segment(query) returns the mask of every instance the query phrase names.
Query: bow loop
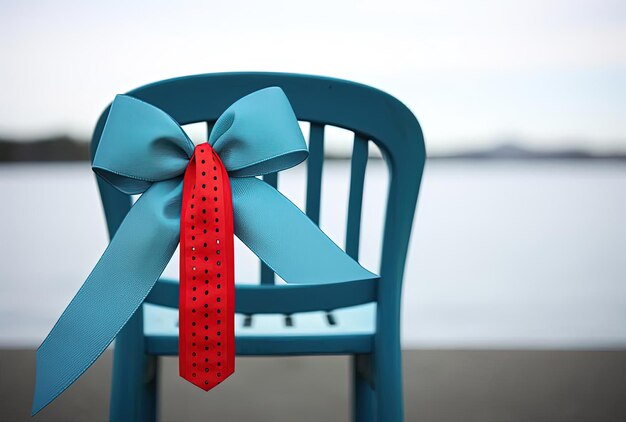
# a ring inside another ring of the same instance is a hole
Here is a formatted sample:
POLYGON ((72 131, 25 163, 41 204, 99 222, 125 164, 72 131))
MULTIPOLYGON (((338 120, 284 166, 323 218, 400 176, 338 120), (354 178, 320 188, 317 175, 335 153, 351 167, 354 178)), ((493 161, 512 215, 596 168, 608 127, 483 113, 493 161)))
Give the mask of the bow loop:
POLYGON ((279 171, 295 166, 307 158, 308 151, 296 117, 284 92, 279 87, 270 87, 252 93, 236 101, 224 112, 216 122, 208 141, 219 155, 231 177, 243 177, 256 176, 279 171))
POLYGON ((112 103, 93 162, 93 168, 96 173, 125 194, 138 194, 144 192, 152 183, 177 177, 183 174, 194 149, 194 145, 177 122, 162 110, 138 99, 124 95, 118 95, 112 103))

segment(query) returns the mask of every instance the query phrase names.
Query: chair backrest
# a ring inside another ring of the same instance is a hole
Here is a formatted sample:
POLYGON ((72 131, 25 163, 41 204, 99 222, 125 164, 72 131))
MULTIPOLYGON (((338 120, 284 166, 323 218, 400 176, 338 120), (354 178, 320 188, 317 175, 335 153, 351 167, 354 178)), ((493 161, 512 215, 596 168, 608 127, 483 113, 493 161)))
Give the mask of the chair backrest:
MULTIPOLYGON (((381 260, 379 294, 399 304, 402 278, 412 223, 426 156, 421 128, 413 114, 397 99, 372 87, 343 80, 307 75, 256 72, 252 73, 225 73, 198 75, 161 81, 132 90, 128 94, 163 109, 182 125, 202 122, 206 122, 210 130, 216 120, 227 107, 241 97, 259 89, 271 86, 281 87, 289 98, 298 120, 310 122, 309 155, 307 169, 306 214, 319 225, 322 168, 324 159, 324 125, 331 125, 352 131, 354 135, 345 249, 354 258, 358 258, 364 179, 368 156, 368 141, 373 142, 379 147, 388 166, 390 179, 385 218, 381 260)), ((102 180, 98 181, 110 235, 113 235, 131 206, 131 198, 114 189, 102 180)), ((108 107, 99 120, 92 139, 92 155, 96 148, 108 111, 108 107)), ((273 283, 273 273, 266 267, 261 268, 261 283, 273 283)), ((264 180, 276 187, 276 175, 267 175, 264 180)))

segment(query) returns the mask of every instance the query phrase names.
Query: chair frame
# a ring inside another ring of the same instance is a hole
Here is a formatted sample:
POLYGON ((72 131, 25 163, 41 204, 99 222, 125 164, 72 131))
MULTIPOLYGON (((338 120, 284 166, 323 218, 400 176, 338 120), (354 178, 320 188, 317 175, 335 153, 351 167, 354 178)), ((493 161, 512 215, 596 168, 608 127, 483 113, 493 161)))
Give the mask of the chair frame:
MULTIPOLYGON (((164 80, 132 90, 128 94, 163 109, 182 125, 206 121, 209 130, 222 112, 232 103, 246 94, 270 86, 279 86, 285 91, 299 120, 311 122, 307 174, 306 214, 319 225, 324 135, 324 125, 330 125, 354 131, 345 251, 354 258, 358 259, 364 179, 370 140, 381 150, 390 174, 385 217, 379 280, 307 286, 275 285, 273 272, 263 264, 261 268, 261 285, 236 285, 236 312, 248 315, 259 313, 292 313, 319 310, 330 312, 334 309, 370 302, 376 302, 376 331, 370 336, 336 336, 315 339, 316 348, 278 339, 236 339, 236 355, 335 354, 352 354, 353 399, 353 419, 360 421, 398 421, 403 419, 402 370, 400 343, 401 290, 407 250, 426 156, 422 131, 417 120, 407 107, 390 95, 371 87, 348 81, 316 76, 278 73, 243 72, 207 74, 164 80)), ((160 349, 159 341, 150 345, 144 336, 143 313, 140 308, 116 338, 110 411, 110 420, 155 420, 157 409, 157 355, 172 354, 160 349)), ((119 192, 98 177, 98 183, 110 236, 114 234, 132 205, 131 197, 119 192)), ((156 285, 146 302, 178 307, 178 283, 161 279, 156 285)), ((108 107, 98 121, 92 140, 92 160, 108 113, 108 107)), ((277 186, 277 174, 264 176, 266 183, 277 186)))

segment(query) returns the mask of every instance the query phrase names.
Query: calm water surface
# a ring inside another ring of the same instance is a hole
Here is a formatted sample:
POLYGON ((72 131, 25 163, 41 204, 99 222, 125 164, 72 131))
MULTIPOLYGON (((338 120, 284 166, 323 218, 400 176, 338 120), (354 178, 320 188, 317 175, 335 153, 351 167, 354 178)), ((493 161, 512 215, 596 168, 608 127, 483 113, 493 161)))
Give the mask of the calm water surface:
MULTIPOLYGON (((546 162, 542 163, 506 162, 476 163, 458 161, 428 163, 408 257, 403 297, 403 341, 405 347, 599 348, 626 347, 626 165, 615 163, 546 162)), ((87 164, 73 164, 11 165, 0 166, 0 347, 38 346, 98 259, 108 242, 94 178, 87 164)), ((368 166, 365 195, 361 263, 374 271, 378 268, 387 176, 382 161, 368 166)), ((349 168, 344 162, 330 162, 325 168, 321 226, 338 244, 343 245, 349 168)), ((304 203, 305 168, 300 166, 281 175, 280 189, 300 206, 304 203)), ((252 254, 237 243, 237 278, 243 282, 257 282, 257 265, 252 254)), ((177 257, 165 272, 175 277, 177 257)))

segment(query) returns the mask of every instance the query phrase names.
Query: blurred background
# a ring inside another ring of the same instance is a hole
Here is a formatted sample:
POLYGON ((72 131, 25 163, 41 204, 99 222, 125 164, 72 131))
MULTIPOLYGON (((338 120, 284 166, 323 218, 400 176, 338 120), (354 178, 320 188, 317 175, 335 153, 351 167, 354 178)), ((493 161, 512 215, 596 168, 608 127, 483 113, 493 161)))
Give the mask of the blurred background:
MULTIPOLYGON (((371 1, 177 1, 93 2, 0 0, 0 411, 0 420, 26 420, 32 391, 34 352, 82 283, 108 243, 95 180, 88 164, 88 142, 97 118, 116 94, 162 79, 191 74, 248 70, 316 74, 352 80, 379 88, 398 98, 414 112, 423 128, 428 156, 405 274, 402 326, 407 420, 626 420, 626 407, 621 397, 626 383, 626 2, 608 0, 570 1, 546 0, 377 2, 371 1)), ((220 392, 197 396, 176 380, 174 359, 164 365, 174 386, 164 387, 161 413, 164 420, 194 420, 208 411, 227 420, 348 420, 348 362, 342 358, 291 358, 283 360, 242 359, 237 379, 220 392), (292 385, 294 379, 311 382, 309 389, 292 385), (181 407, 180 395, 191 398, 181 407), (253 397, 243 405, 237 398, 253 397)), ((351 136, 339 128, 327 128, 321 227, 342 247, 345 229, 351 136)), ((38 416, 40 420, 106 420, 110 354, 106 354, 70 391, 38 416)), ((366 177, 361 263, 377 271, 387 178, 384 162, 373 150, 366 177)), ((299 206, 304 205, 305 163, 281 176, 279 188, 299 206)), ((237 243, 237 280, 256 283, 259 277, 253 255, 237 243)), ((185 127, 196 143, 207 139, 202 127, 185 127)), ((176 261, 165 271, 176 275, 176 261)))

